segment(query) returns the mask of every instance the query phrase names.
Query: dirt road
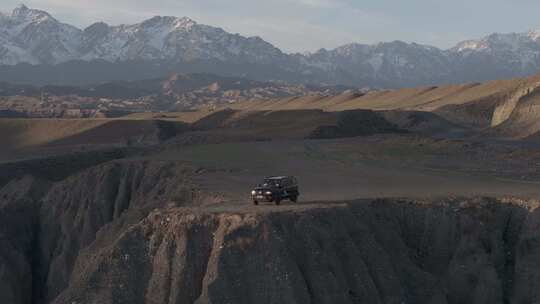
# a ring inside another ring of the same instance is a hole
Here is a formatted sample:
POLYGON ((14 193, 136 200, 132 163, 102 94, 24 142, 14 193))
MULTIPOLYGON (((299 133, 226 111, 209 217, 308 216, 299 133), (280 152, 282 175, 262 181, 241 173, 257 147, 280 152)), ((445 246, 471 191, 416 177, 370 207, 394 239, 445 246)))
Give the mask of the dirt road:
POLYGON ((166 151, 151 158, 180 161, 196 164, 202 168, 195 178, 204 190, 216 194, 231 204, 249 204, 249 193, 252 187, 267 175, 294 175, 298 177, 302 193, 301 200, 305 202, 318 201, 339 201, 363 198, 390 197, 405 197, 424 198, 450 196, 513 196, 527 198, 540 198, 540 183, 533 181, 522 181, 502 178, 487 174, 472 174, 446 168, 442 169, 429 168, 413 162, 404 163, 395 157, 388 158, 383 156, 367 159, 357 158, 353 159, 346 155, 335 152, 326 153, 324 147, 333 141, 289 141, 281 142, 240 143, 186 147, 181 150, 166 151))

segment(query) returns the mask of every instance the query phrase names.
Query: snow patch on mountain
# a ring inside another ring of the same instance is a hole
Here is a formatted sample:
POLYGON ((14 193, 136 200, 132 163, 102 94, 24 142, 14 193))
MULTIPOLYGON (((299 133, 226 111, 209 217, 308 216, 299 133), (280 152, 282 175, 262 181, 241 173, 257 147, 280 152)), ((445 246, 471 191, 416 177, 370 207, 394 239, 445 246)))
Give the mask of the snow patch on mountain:
POLYGON ((540 37, 540 30, 532 30, 527 33, 528 38, 534 41, 538 40, 540 37))
POLYGON ((21 5, 17 7, 12 11, 11 18, 16 21, 21 22, 38 23, 46 21, 54 18, 48 13, 44 11, 34 9, 30 9, 22 3, 21 5))
POLYGON ((109 61, 144 60, 153 60, 158 59, 180 61, 216 59, 221 60, 244 61, 260 63, 270 63, 285 56, 281 51, 258 37, 246 37, 230 34, 219 28, 199 24, 186 17, 157 16, 137 24, 129 25, 110 26, 104 23, 96 23, 83 30, 59 22, 46 12, 32 9, 22 5, 14 9, 10 16, 4 15, 0 20, 0 37, 4 46, 0 55, 0 64, 15 64, 21 62, 56 64, 75 59, 89 60, 100 59, 109 61))
POLYGON ((226 65, 236 64, 267 80, 294 80, 302 82, 388 87, 410 86, 449 82, 475 81, 522 76, 535 72, 540 68, 540 31, 532 31, 525 33, 493 34, 480 39, 465 41, 446 51, 430 46, 399 41, 378 43, 373 45, 353 43, 330 50, 322 49, 314 53, 298 54, 285 54, 271 44, 258 37, 247 37, 227 32, 221 28, 200 24, 186 17, 157 16, 137 24, 112 26, 102 22, 95 23, 83 30, 60 22, 46 12, 29 8, 21 4, 10 14, 0 14, 0 65, 14 65, 19 63, 42 64, 57 64, 75 60, 103 60, 111 62, 161 60, 171 64, 193 62, 220 61, 226 65))
POLYGON ((48 13, 40 10, 31 9, 22 5, 14 9, 10 16, 4 15, 0 20, 0 38, 2 41, 0 63, 5 64, 14 64, 22 62, 33 63, 55 63, 74 59, 78 58, 78 51, 80 30, 73 26, 61 23, 55 19, 48 13))
POLYGON ((492 34, 486 37, 476 40, 467 40, 456 45, 456 46, 450 50, 455 52, 476 51, 489 51, 510 50, 518 52, 524 49, 533 49, 540 50, 540 45, 537 41, 540 36, 540 31, 531 31, 527 33, 492 34))
POLYGON ((376 73, 380 71, 383 64, 384 63, 383 54, 379 53, 373 56, 367 61, 376 73))

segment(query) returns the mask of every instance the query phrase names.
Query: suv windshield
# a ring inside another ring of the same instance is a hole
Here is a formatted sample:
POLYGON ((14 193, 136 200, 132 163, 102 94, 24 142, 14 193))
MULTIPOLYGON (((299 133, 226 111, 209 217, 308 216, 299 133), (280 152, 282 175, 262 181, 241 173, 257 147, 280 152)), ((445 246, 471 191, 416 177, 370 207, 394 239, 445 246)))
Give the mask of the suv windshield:
POLYGON ((277 179, 265 179, 261 185, 261 186, 266 187, 279 187, 281 183, 281 181, 277 179))

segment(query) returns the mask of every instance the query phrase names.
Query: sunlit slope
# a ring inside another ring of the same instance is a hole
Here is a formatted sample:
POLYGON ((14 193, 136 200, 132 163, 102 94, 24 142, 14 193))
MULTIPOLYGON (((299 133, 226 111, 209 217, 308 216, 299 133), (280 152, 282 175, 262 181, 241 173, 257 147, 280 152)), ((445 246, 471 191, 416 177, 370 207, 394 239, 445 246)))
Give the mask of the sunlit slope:
POLYGON ((348 93, 336 96, 309 96, 276 100, 271 100, 239 103, 233 106, 234 108, 248 110, 270 110, 303 109, 322 109, 328 111, 338 111, 354 109, 391 110, 400 109, 432 111, 444 106, 464 104, 503 94, 510 93, 521 85, 528 84, 528 79, 495 81, 482 84, 473 84, 453 85, 437 87, 429 87, 411 88, 396 90, 373 91, 366 94, 348 93))
POLYGON ((537 90, 540 86, 540 74, 527 78, 494 81, 483 83, 459 84, 434 87, 425 87, 390 90, 374 91, 366 93, 356 93, 348 92, 335 96, 308 96, 293 98, 236 103, 232 108, 247 111, 270 111, 319 109, 331 112, 358 109, 367 109, 380 111, 397 110, 433 112, 454 123, 475 128, 489 130, 497 130, 497 133, 514 137, 525 137, 540 131, 540 124, 535 122, 540 118, 532 105, 537 98, 537 90), (518 125, 527 127, 519 131, 518 125), (513 131, 506 132, 505 127, 513 131))

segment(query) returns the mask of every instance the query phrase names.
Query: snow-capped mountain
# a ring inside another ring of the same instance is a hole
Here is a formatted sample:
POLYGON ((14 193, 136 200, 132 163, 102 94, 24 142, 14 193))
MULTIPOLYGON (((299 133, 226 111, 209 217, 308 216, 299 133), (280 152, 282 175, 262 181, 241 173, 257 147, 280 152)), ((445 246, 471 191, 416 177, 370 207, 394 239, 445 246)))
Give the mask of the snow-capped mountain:
POLYGON ((354 85, 346 79, 352 79, 366 85, 378 87, 399 87, 417 85, 425 85, 471 81, 481 81, 504 78, 518 77, 536 73, 540 68, 540 31, 533 31, 526 33, 494 34, 477 40, 470 40, 462 42, 447 50, 442 50, 435 47, 397 41, 372 45, 350 44, 330 51, 322 50, 299 58, 305 66, 320 68, 327 72, 331 79, 336 79, 340 83, 354 85))
POLYGON ((24 62, 35 64, 44 63, 55 63, 72 60, 79 57, 78 49, 80 44, 81 30, 69 25, 59 22, 46 12, 37 10, 30 9, 23 5, 14 9, 11 15, 3 15, 0 19, 0 63, 5 64, 13 64, 24 62))
POLYGON ((503 64, 507 66, 513 65, 515 69, 527 69, 531 67, 537 67, 540 53, 540 31, 532 31, 527 33, 493 34, 478 40, 472 40, 461 42, 451 50, 466 59, 470 57, 476 57, 480 56, 486 58, 492 58, 497 60, 499 64, 503 64))
POLYGON ((108 61, 144 60, 167 59, 171 60, 216 59, 226 61, 242 61, 268 63, 284 56, 282 52, 257 36, 248 38, 230 34, 219 28, 199 24, 188 18, 164 17, 155 17, 138 24, 130 25, 110 26, 104 23, 96 23, 83 30, 60 22, 46 12, 29 8, 21 4, 9 15, 1 15, 0 20, 0 64, 11 65, 23 62, 34 64, 56 64, 76 59, 88 60, 100 59, 108 61))
POLYGON ((268 63, 274 60, 278 60, 285 55, 272 45, 257 37, 246 38, 239 35, 230 34, 219 28, 199 24, 188 18, 164 17, 158 16, 138 24, 130 25, 110 26, 104 23, 96 23, 85 29, 82 35, 80 49, 80 58, 84 60, 103 59, 109 61, 142 60, 151 60, 162 59, 175 60, 180 59, 186 61, 194 60, 215 59, 226 61, 240 61, 268 63))
POLYGON ((397 41, 372 45, 350 44, 331 50, 322 49, 314 53, 302 54, 285 54, 271 44, 258 37, 245 37, 227 32, 220 28, 200 24, 188 18, 166 17, 157 16, 137 24, 113 26, 100 22, 83 29, 62 23, 46 12, 29 8, 21 4, 10 14, 0 14, 0 81, 27 81, 33 83, 81 83, 98 80, 99 75, 108 75, 107 80, 127 80, 160 77, 173 72, 206 72, 230 76, 250 77, 259 80, 281 80, 306 83, 341 84, 352 86, 396 87, 494 79, 522 76, 536 72, 540 69, 540 31, 517 34, 493 34, 482 39, 465 41, 448 50, 442 50, 434 47, 397 41), (15 66, 19 63, 29 63, 37 66, 32 68, 15 66), (59 79, 53 79, 52 75, 61 75, 59 79), (80 73, 81 68, 87 70, 85 74, 80 73), (91 74, 93 78, 84 78, 91 74))
POLYGON ((540 31, 531 31, 526 33, 493 34, 481 39, 464 41, 455 46, 451 51, 458 52, 464 52, 487 51, 502 50, 517 51, 521 49, 537 49, 540 36, 540 31))
POLYGON ((351 44, 329 51, 323 50, 303 57, 302 61, 309 66, 322 68, 341 83, 351 84, 346 79, 360 80, 365 84, 372 86, 397 87, 471 81, 480 81, 503 78, 519 77, 535 73, 540 69, 540 31, 532 31, 527 33, 493 34, 477 40, 470 40, 462 42, 448 50, 442 50, 435 47, 397 41, 372 45, 351 44))
POLYGON ((373 45, 350 44, 329 51, 324 49, 312 54, 307 54, 301 58, 302 65, 325 70, 328 80, 336 79, 338 83, 349 83, 347 79, 353 79, 360 83, 372 86, 395 86, 420 84, 441 78, 441 71, 446 70, 450 63, 448 55, 439 49, 414 43, 410 44, 398 41, 387 43, 381 43, 373 45))

